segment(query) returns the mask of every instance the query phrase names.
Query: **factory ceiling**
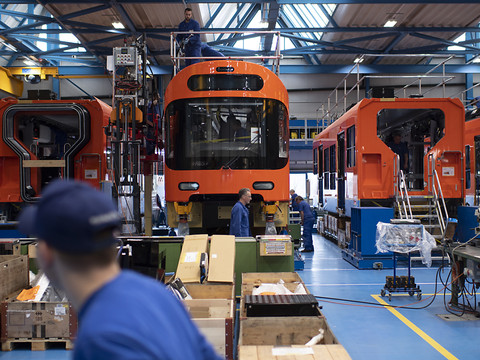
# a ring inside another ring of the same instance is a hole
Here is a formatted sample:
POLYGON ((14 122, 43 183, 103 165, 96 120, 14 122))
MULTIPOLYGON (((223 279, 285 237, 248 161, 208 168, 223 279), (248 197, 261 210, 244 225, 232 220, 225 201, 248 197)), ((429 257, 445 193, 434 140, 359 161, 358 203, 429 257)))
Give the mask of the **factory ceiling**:
MULTIPOLYGON (((455 55, 461 63, 474 64, 480 58, 480 5, 478 0, 444 1, 405 1, 371 0, 367 1, 341 0, 334 1, 312 0, 243 1, 238 0, 193 0, 185 4, 191 8, 203 31, 202 40, 228 56, 269 56, 279 46, 287 64, 319 66, 348 65, 358 61, 371 65, 412 65, 429 63, 434 57, 455 55), (254 34, 265 29, 280 33, 280 39, 274 34, 254 34), (226 30, 231 31, 228 35, 218 33, 226 30)), ((147 39, 148 58, 151 66, 171 65, 170 48, 170 37, 183 19, 184 2, 179 0, 103 0, 11 0, 0 1, 0 66, 28 65, 59 66, 78 64, 94 67, 104 66, 113 48, 143 36, 147 39)))

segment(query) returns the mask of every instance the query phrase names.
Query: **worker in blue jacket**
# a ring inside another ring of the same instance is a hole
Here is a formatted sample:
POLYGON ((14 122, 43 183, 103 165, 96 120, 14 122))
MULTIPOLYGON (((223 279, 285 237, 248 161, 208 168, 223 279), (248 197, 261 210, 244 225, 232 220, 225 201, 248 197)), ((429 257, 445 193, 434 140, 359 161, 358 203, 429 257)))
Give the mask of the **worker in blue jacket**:
POLYGON ((242 188, 239 192, 239 199, 237 203, 233 206, 231 213, 230 230, 229 234, 238 237, 247 237, 251 235, 249 224, 249 212, 246 206, 250 203, 252 197, 249 188, 242 188))
POLYGON ((303 240, 304 248, 301 252, 312 252, 314 251, 312 235, 314 221, 314 217, 309 204, 300 196, 297 196, 295 199, 298 207, 298 211, 300 212, 301 219, 301 223, 303 226, 303 234, 302 236, 303 240))
MULTIPOLYGON (((177 40, 180 44, 183 41, 185 44, 185 57, 202 57, 201 48, 202 43, 201 43, 199 31, 200 31, 200 26, 198 22, 192 18, 192 9, 187 7, 184 11, 185 20, 180 23, 178 29, 179 32, 192 32, 192 34, 177 34, 177 40)), ((185 65, 188 66, 200 62, 200 59, 185 59, 185 65)))
POLYGON ((298 211, 298 206, 295 200, 298 195, 296 193, 294 189, 291 189, 290 192, 291 197, 291 201, 292 211, 298 211))
POLYGON ((124 360, 131 359, 158 359, 173 360, 184 359, 221 360, 193 322, 182 303, 166 290, 163 284, 136 272, 121 269, 117 260, 118 242, 115 235, 121 226, 121 220, 117 208, 109 197, 84 182, 57 180, 46 186, 39 203, 28 207, 21 213, 19 221, 20 231, 38 238, 37 257, 40 266, 54 285, 64 290, 78 314, 79 326, 73 356, 73 360, 106 359, 124 360))

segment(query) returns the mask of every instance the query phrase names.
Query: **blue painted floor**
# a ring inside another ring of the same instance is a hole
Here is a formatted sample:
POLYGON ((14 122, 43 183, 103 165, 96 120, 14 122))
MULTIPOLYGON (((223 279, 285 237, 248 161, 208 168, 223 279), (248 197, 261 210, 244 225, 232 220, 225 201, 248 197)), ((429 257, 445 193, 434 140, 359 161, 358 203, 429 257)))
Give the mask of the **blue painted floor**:
MULTIPOLYGON (((439 318, 436 314, 446 314, 443 304, 443 291, 442 296, 438 296, 432 305, 422 310, 398 309, 398 314, 403 315, 403 321, 386 309, 361 306, 347 306, 319 300, 322 310, 333 332, 354 360, 386 359, 391 360, 421 359, 428 360, 444 359, 475 360, 480 359, 480 320, 470 321, 446 321, 439 318)), ((305 261, 305 269, 298 272, 311 292, 318 296, 345 298, 364 301, 377 302, 371 295, 378 295, 385 282, 385 277, 392 274, 392 270, 358 270, 342 259, 340 250, 337 246, 317 235, 314 235, 315 253, 303 254, 305 261)), ((0 360, 66 360, 71 358, 72 351, 52 350, 34 352, 25 350, 15 350, 10 352, 0 352, 0 360)), ((438 269, 421 267, 412 269, 412 274, 421 288, 424 299, 434 292, 435 273, 438 269)), ((416 302, 416 298, 403 295, 393 296, 391 303, 395 305, 405 305, 416 302)), ((428 303, 429 299, 410 306, 421 307, 428 303)), ((397 275, 407 275, 404 270, 397 275)))
MULTIPOLYGON (((428 308, 420 310, 398 309, 399 318, 386 309, 361 306, 341 305, 319 299, 319 304, 323 307, 322 311, 333 332, 354 360, 367 360, 384 358, 390 360, 421 359, 446 359, 478 360, 480 356, 480 320, 468 321, 446 321, 438 317, 437 314, 447 314, 443 302, 443 291, 428 308)), ((344 298, 378 303, 372 295, 379 295, 385 283, 385 277, 393 274, 393 270, 359 270, 342 259, 340 249, 334 244, 318 235, 314 235, 315 252, 301 255, 305 257, 305 269, 298 272, 310 291, 317 296, 344 298)), ((437 268, 414 267, 411 274, 423 292, 422 302, 416 303, 416 297, 411 297, 405 294, 398 294, 392 297, 391 305, 410 305, 414 307, 422 307, 431 301, 428 295, 433 294, 437 268)), ((401 269, 397 275, 406 275, 406 269, 401 269)), ((444 272, 443 278, 445 279, 449 269, 444 272)), ((438 291, 443 288, 439 281, 438 291)), ((389 298, 383 298, 387 303, 389 298)), ((451 298, 447 294, 447 301, 451 298)), ((479 295, 476 301, 480 301, 479 295)))

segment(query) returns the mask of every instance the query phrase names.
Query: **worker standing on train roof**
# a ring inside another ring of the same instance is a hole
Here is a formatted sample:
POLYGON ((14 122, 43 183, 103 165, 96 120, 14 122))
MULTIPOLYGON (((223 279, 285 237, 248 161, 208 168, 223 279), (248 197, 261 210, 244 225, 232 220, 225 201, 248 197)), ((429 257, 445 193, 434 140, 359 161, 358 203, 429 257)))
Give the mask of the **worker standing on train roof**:
POLYGON ((249 223, 249 212, 246 206, 250 203, 252 197, 249 188, 242 188, 239 192, 239 198, 238 202, 234 205, 231 212, 230 229, 229 234, 238 237, 246 237, 251 236, 251 233, 249 223))
POLYGON ((301 252, 312 252, 314 251, 312 234, 313 230, 314 217, 309 205, 301 196, 297 196, 295 199, 299 209, 301 218, 301 223, 303 226, 303 242, 304 248, 301 252))
MULTIPOLYGON (((200 31, 200 26, 198 22, 192 18, 193 14, 191 8, 185 8, 184 13, 185 19, 179 24, 178 31, 181 32, 192 32, 192 34, 177 34, 177 41, 180 43, 184 42, 185 56, 188 57, 202 57, 201 48, 201 43, 199 31, 200 31)), ((200 59, 185 59, 185 65, 188 66, 200 62, 200 59)))

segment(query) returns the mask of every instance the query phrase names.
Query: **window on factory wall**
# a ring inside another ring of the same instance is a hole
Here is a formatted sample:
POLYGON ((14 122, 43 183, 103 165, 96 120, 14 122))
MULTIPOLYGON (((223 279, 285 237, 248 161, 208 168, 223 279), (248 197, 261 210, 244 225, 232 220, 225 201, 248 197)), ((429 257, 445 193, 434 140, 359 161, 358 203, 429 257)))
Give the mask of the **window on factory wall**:
POLYGON ((347 150, 346 148, 347 154, 347 167, 354 167, 355 165, 355 126, 352 126, 347 129, 347 134, 346 132, 347 137, 346 141, 347 143, 347 150))

